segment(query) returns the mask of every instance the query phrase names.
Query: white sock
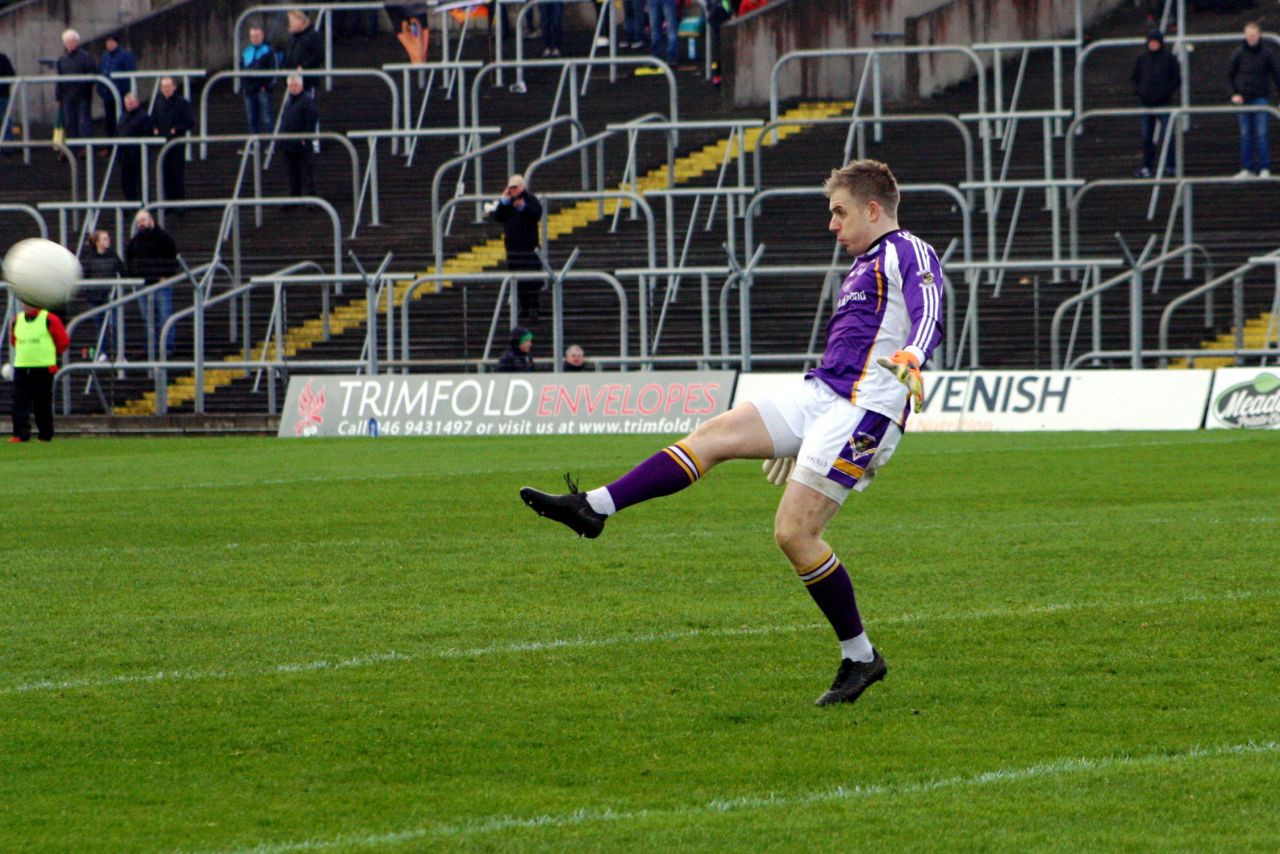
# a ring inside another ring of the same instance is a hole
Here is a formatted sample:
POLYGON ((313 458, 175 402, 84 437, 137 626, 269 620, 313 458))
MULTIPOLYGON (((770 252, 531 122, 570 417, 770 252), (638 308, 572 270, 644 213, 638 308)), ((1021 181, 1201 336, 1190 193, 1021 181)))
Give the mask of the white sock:
POLYGON ((616 508, 611 495, 605 487, 600 487, 590 490, 586 494, 587 500, 593 511, 605 516, 610 516, 616 512, 616 508))
POLYGON ((840 641, 842 658, 864 663, 871 662, 874 658, 874 651, 865 631, 855 637, 847 640, 840 641))

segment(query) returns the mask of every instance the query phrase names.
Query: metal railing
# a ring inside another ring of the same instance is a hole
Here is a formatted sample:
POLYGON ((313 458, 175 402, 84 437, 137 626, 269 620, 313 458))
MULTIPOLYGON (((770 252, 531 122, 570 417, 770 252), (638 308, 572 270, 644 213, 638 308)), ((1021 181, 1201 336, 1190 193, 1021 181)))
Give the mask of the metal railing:
MULTIPOLYGON (((1127 271, 1101 282, 1097 274, 1102 268, 1095 271, 1094 283, 1091 287, 1086 278, 1079 292, 1061 302, 1053 314, 1050 331, 1051 365, 1054 369, 1061 369, 1065 363, 1070 362, 1085 302, 1089 300, 1091 308, 1091 337, 1093 352, 1101 349, 1102 306, 1101 294, 1125 284, 1129 285, 1129 318, 1130 357, 1134 368, 1141 368, 1142 352, 1143 273, 1153 269, 1162 269, 1165 264, 1183 257, 1199 255, 1204 263, 1207 276, 1212 276, 1212 260, 1204 246, 1196 244, 1181 247, 1151 258, 1142 258, 1127 271), (1064 357, 1061 339, 1061 326, 1068 312, 1074 305, 1076 310, 1064 357)), ((1112 267, 1125 266, 1119 259, 1113 259, 1112 267)))
MULTIPOLYGON (((479 61, 447 61, 426 63, 394 63, 381 65, 384 71, 401 73, 402 101, 405 113, 405 128, 407 133, 422 131, 437 72, 442 72, 445 80, 445 99, 456 98, 458 111, 456 127, 460 129, 467 127, 466 71, 480 68, 484 64, 479 61), (423 95, 416 117, 410 122, 410 114, 412 103, 412 80, 416 73, 423 95)), ((419 134, 412 134, 405 146, 407 165, 411 166, 416 153, 416 145, 419 134)), ((465 137, 459 136, 459 153, 465 151, 465 137)))
MULTIPOLYGON (((210 95, 218 83, 228 79, 237 80, 246 77, 268 77, 284 78, 300 72, 293 70, 261 70, 245 71, 225 70, 216 73, 209 78, 201 93, 199 108, 199 128, 201 136, 209 136, 208 117, 208 103, 210 95)), ((371 69, 335 69, 327 72, 334 76, 355 78, 360 77, 368 77, 380 80, 386 84, 391 99, 390 123, 387 129, 398 129, 400 125, 400 115, 399 92, 393 79, 384 70, 371 69)), ((201 159, 207 158, 207 147, 202 144, 200 155, 201 159)), ((393 154, 396 149, 393 141, 393 154)))
MULTIPOLYGON (((11 118, 16 104, 21 119, 22 137, 23 141, 32 139, 29 111, 28 87, 34 85, 46 86, 67 83, 95 83, 108 89, 115 104, 116 114, 120 115, 123 111, 123 99, 109 77, 99 74, 87 74, 83 75, 20 75, 9 77, 0 77, 0 83, 11 84, 9 107, 4 115, 0 116, 0 129, 11 118)), ((23 157, 25 165, 30 163, 30 148, 23 148, 23 157)))
POLYGON ((14 203, 0 202, 0 213, 16 213, 28 216, 35 221, 39 232, 39 236, 46 239, 48 238, 48 230, 47 225, 43 217, 35 207, 21 203, 14 203))
MULTIPOLYGON (((1244 276, 1259 267, 1272 266, 1275 276, 1275 294, 1272 304, 1272 328, 1268 330, 1268 341, 1275 338, 1275 326, 1280 320, 1280 249, 1267 255, 1248 258, 1247 262, 1217 277, 1210 276, 1204 284, 1181 295, 1170 301, 1161 314, 1158 331, 1158 351, 1146 355, 1159 357, 1164 368, 1168 358, 1164 351, 1169 351, 1169 333, 1173 314, 1182 306, 1200 296, 1205 296, 1205 312, 1204 324, 1207 329, 1213 325, 1213 291, 1226 284, 1232 285, 1232 326, 1234 337, 1234 355, 1237 365, 1245 350, 1243 337, 1245 321, 1244 288, 1244 276)), ((1225 355, 1225 351, 1215 350, 1197 350, 1198 355, 1209 358, 1225 355)))

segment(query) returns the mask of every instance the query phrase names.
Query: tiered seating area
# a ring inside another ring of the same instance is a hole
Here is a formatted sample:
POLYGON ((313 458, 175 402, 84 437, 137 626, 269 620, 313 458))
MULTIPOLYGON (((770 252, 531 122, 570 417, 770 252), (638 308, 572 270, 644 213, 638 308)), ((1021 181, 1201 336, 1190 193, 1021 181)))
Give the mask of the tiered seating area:
MULTIPOLYGON (((1047 271, 1018 270, 1017 260, 1050 258, 1052 229, 1042 190, 1027 190, 1012 238, 1007 235, 1018 194, 1013 186, 1003 190, 993 254, 1013 258, 998 292, 985 277, 979 289, 980 365, 1049 367, 1049 325, 1054 309, 1081 286, 1047 271)), ((343 246, 372 271, 389 252, 395 273, 420 273, 432 269, 431 183, 438 167, 458 153, 455 138, 421 139, 411 166, 379 145, 380 226, 370 226, 367 209, 353 238, 351 174, 345 149, 327 142, 317 160, 318 191, 341 215, 343 246)), ((473 368, 485 352, 497 293, 497 282, 420 291, 409 307, 411 370, 473 368)), ((1280 205, 1273 182, 1245 181, 1198 187, 1195 192, 1195 240, 1209 250, 1217 273, 1277 248, 1280 205)), ((364 287, 350 284, 331 302, 331 337, 322 336, 320 287, 290 286, 282 308, 287 370, 305 373, 307 360, 359 360, 366 345, 364 287)), ((622 216, 616 230, 594 203, 568 200, 548 204, 549 261, 557 269, 577 250, 575 270, 613 271, 647 265, 644 223, 622 216)), ((331 272, 332 228, 318 210, 266 208, 260 228, 247 213, 241 221, 238 267, 242 281, 309 259, 331 272)), ((1150 182, 1089 191, 1080 213, 1078 256, 1121 257, 1118 231, 1136 255, 1152 234, 1164 238, 1172 188, 1162 191, 1152 219, 1147 218, 1150 182)), ((805 352, 820 308, 820 274, 759 277, 751 291, 753 355, 805 352)), ((770 199, 752 226, 766 266, 827 265, 833 260, 822 197, 770 199)), ((890 162, 901 183, 960 185, 964 178, 961 138, 942 124, 886 124, 882 143, 868 143, 867 154, 890 162)), ((842 158, 846 126, 796 126, 764 151, 761 189, 816 186, 842 158)), ((578 111, 586 135, 669 108, 663 77, 623 75, 612 85, 600 68, 578 111)), ((1075 177, 1129 179, 1138 161, 1137 118, 1090 121, 1074 143, 1075 177)), ((604 285, 574 284, 565 291, 564 334, 597 359, 618 355, 618 299, 604 285)), ((555 71, 529 70, 526 95, 483 85, 477 124, 500 126, 504 136, 548 119, 557 96, 555 71)), ((319 97, 321 124, 327 132, 387 128, 387 89, 378 81, 345 79, 319 97)), ((1239 167, 1234 115, 1196 117, 1188 134, 1184 170, 1187 176, 1230 176, 1239 167)), ((73 381, 72 412, 154 412, 154 378, 144 371, 101 372, 100 392, 87 392, 84 373, 73 381)), ((502 270, 500 231, 491 223, 472 223, 472 206, 461 206, 444 241, 447 273, 502 270)), ((703 354, 698 276, 685 276, 667 315, 657 354, 695 364, 703 354)), ((66 166, 42 150, 29 167, 10 157, 0 163, 6 200, 34 204, 65 198, 66 166)), ((672 155, 677 186, 706 187, 716 184, 729 129, 684 130, 672 155)), ((1088 61, 1086 108, 1133 107, 1128 77, 1136 49, 1102 51, 1088 61)), ((963 233, 956 203, 940 193, 908 193, 901 222, 943 250, 963 233)), ((204 410, 210 413, 264 413, 267 409, 266 379, 227 370, 206 374, 204 410)), ((768 118, 766 110, 732 111, 700 74, 677 71, 680 119, 768 118)), ((214 145, 207 160, 187 164, 189 198, 228 196, 241 162, 234 145, 214 145)), ((166 218, 187 263, 196 266, 212 258, 221 210, 197 210, 166 218)), ((682 258, 685 266, 726 267, 724 200, 710 229, 704 229, 710 197, 699 201, 700 222, 682 258)), ((1222 104, 1227 45, 1198 47, 1193 59, 1193 104, 1222 104)), ((1171 345, 1186 348, 1231 329, 1228 291, 1223 291, 1211 324, 1192 307, 1175 317, 1171 345)), ((1045 178, 1039 119, 1020 122, 1009 160, 1008 180, 1045 178)), ((1180 263, 1164 267, 1158 294, 1146 300, 1144 344, 1155 348, 1159 313, 1171 298, 1204 281, 1201 267, 1186 281, 1180 263)), ((359 38, 336 43, 336 67, 375 67, 404 60, 395 42, 359 38)), ((642 193, 666 187, 667 153, 662 134, 641 134, 635 163, 642 193)), ((1052 69, 1047 51, 1032 54, 1017 110, 1052 108, 1052 69)), ((892 113, 966 114, 977 105, 972 81, 931 99, 890 105, 892 113)), ((226 305, 208 311, 205 359, 243 358, 242 341, 229 339, 232 317, 226 305)), ((539 168, 531 188, 539 194, 579 190, 581 163, 575 154, 539 168)), ((1128 290, 1119 286, 1104 297, 1103 350, 1127 346, 1128 290)), ((277 359, 274 346, 262 347, 274 303, 271 287, 254 290, 250 303, 252 358, 277 359)), ((595 176, 597 150, 589 150, 592 184, 615 189, 625 179, 626 133, 617 133, 604 144, 604 176, 595 176)), ((242 103, 222 84, 210 98, 212 132, 241 133, 244 126, 242 103)), ((1245 311, 1254 318, 1271 308, 1273 274, 1264 268, 1246 276, 1245 311)), ((848 115, 852 104, 804 100, 784 106, 793 118, 848 115)), ((1096 30, 1096 36, 1142 36, 1146 25, 1128 8, 1096 30)), ((177 370, 169 372, 169 411, 191 412, 193 382, 177 370)), ((496 195, 509 168, 505 150, 484 158, 484 191, 496 195)), ((977 192, 970 251, 975 261, 988 258, 986 215, 977 192)), ((1189 32, 1237 32, 1244 18, 1205 15, 1191 17, 1189 32)), ((693 199, 678 199, 670 246, 681 259, 693 199)), ((629 297, 630 355, 640 353, 637 279, 622 277, 629 297)), ((543 364, 556 363, 549 312, 533 325, 543 364)), ((668 256, 667 227, 662 197, 651 194, 660 266, 668 256)), ((541 135, 516 143, 513 162, 522 171, 545 151, 541 135)), ((264 196, 285 195, 284 163, 277 161, 262 176, 264 196)), ((427 125, 448 126, 457 119, 454 102, 433 100, 427 125)), ((0 217, 0 244, 28 235, 28 223, 0 217)), ((193 358, 190 324, 179 327, 177 360, 193 358)), ((713 327, 720 324, 718 304, 725 274, 710 277, 713 327)), ((964 273, 954 270, 958 320, 968 307, 964 273)), ((727 318, 729 351, 737 358, 738 318, 732 309, 727 318)), ((649 336, 665 294, 665 279, 651 296, 649 336)), ((1054 177, 1062 177, 1065 141, 1053 139, 1054 177)), ((735 264, 745 264, 742 220, 735 224, 735 264)), ((490 357, 498 356, 509 325, 499 319, 490 357)), ((131 361, 144 359, 144 343, 134 336, 126 354, 131 361)), ((90 342, 86 333, 73 340, 73 361, 79 361, 90 342)), ((1015 88, 1016 63, 1004 69, 1006 94, 1015 88)), ((562 127, 547 146, 553 151, 569 142, 562 127)), ((566 55, 581 55, 586 48, 571 37, 566 55)), ((456 170, 444 181, 445 199, 453 195, 456 170)), ((191 303, 190 287, 179 289, 178 307, 191 303)), ((755 140, 751 138, 746 159, 749 183, 755 140)), ((718 327, 711 338, 714 353, 724 345, 718 327)), ((467 193, 475 192, 474 174, 467 171, 467 193)), ((1059 234, 1066 243, 1066 202, 1059 234)), ((1182 244, 1179 221, 1170 246, 1182 244)), ((1004 153, 994 147, 996 175, 1004 153)), ((478 42, 470 58, 486 59, 478 42)), ((368 151, 359 143, 362 170, 368 151)), ((114 181, 107 198, 119 198, 114 181)))

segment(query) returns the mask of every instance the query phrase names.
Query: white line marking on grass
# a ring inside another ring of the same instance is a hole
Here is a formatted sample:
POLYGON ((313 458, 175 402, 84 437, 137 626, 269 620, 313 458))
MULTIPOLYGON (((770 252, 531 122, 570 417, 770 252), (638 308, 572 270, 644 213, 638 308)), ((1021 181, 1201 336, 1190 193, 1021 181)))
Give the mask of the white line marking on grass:
MULTIPOLYGON (((337 659, 324 659, 308 662, 284 663, 253 669, 186 669, 61 680, 47 679, 0 687, 0 696, 48 691, 111 687, 122 685, 254 677, 369 667, 394 662, 468 658, 673 642, 701 638, 725 638, 795 633, 822 629, 826 624, 808 623, 788 625, 721 627, 594 638, 570 638, 488 645, 468 648, 448 648, 415 654, 390 651, 337 659)), ((1241 590, 1212 595, 1193 594, 1185 596, 1142 600, 1064 602, 963 612, 902 614, 877 618, 873 624, 877 626, 1038 616, 1076 610, 1125 610, 1195 603, 1213 603, 1280 597, 1280 590, 1253 591, 1241 590)))
POLYGON ((289 852, 378 847, 437 837, 462 837, 513 830, 573 827, 588 823, 625 822, 654 818, 675 819, 782 808, 882 797, 907 797, 951 789, 959 789, 1154 766, 1176 765, 1195 760, 1280 753, 1280 742, 1251 742, 1204 747, 1194 746, 1180 750, 1134 756, 1126 754, 1098 757, 1066 758, 1019 768, 1004 768, 976 774, 931 779, 913 783, 837 786, 817 793, 750 795, 673 808, 624 810, 584 808, 570 812, 523 817, 501 816, 449 824, 438 824, 378 834, 347 834, 328 838, 279 843, 266 843, 230 850, 241 854, 285 854, 289 852))

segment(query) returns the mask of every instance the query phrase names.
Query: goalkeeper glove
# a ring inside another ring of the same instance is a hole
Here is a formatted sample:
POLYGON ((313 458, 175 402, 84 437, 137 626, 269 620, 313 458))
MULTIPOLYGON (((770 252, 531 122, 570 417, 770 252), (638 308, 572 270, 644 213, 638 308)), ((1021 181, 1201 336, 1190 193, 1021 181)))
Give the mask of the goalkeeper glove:
POLYGON ((764 461, 762 468, 767 480, 772 484, 778 486, 785 486, 797 460, 793 457, 782 458, 770 459, 764 461))
POLYGON ((889 358, 878 358, 878 364, 893 373, 896 379, 906 386, 913 403, 913 411, 918 413, 923 409, 924 385, 918 358, 913 354, 905 350, 898 350, 889 358))

